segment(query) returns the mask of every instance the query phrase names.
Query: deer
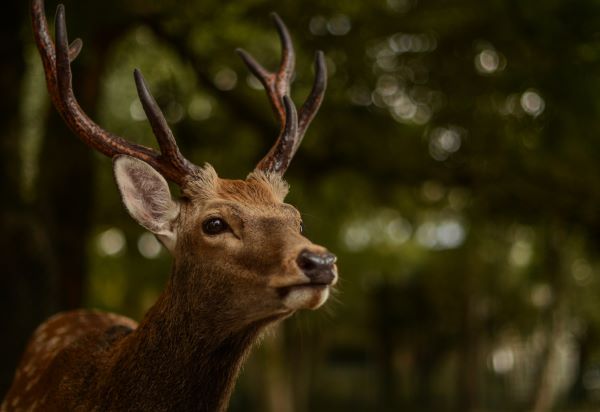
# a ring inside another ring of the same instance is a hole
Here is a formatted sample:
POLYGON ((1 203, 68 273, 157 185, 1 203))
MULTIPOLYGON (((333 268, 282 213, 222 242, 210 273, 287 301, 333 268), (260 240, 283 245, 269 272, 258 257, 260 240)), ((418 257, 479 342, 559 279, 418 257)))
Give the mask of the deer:
POLYGON ((289 32, 282 20, 274 13, 273 18, 282 46, 281 66, 274 72, 268 71, 246 51, 238 48, 238 53, 249 69, 262 83, 280 126, 275 143, 244 181, 220 178, 209 163, 199 167, 183 157, 165 118, 139 70, 134 71, 137 93, 159 146, 158 150, 132 143, 101 128, 79 106, 72 87, 71 63, 82 50, 82 40, 68 41, 64 5, 58 5, 55 20, 55 36, 53 40, 46 20, 43 0, 31 0, 31 14, 35 40, 43 63, 47 87, 52 103, 74 134, 86 144, 112 159, 114 175, 123 204, 133 219, 157 238, 172 256, 172 269, 164 290, 139 323, 118 314, 82 309, 56 314, 38 327, 29 341, 0 410, 90 411, 226 411, 242 365, 257 341, 269 327, 303 309, 317 309, 326 302, 338 278, 336 257, 324 247, 313 243, 303 235, 301 216, 297 209, 283 201, 289 188, 283 177, 324 97, 327 76, 324 54, 318 50, 315 59, 315 81, 305 103, 297 110, 290 97, 290 89, 295 63, 295 53, 289 32), (178 198, 171 195, 167 179, 180 188, 178 198))

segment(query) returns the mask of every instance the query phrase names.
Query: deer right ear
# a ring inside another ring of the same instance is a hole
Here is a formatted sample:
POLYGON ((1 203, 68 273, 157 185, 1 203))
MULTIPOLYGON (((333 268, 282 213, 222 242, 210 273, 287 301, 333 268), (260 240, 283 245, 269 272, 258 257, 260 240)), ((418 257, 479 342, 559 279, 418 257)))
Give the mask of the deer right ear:
POLYGON ((180 210, 179 204, 172 199, 168 185, 164 177, 144 161, 125 155, 115 156, 113 163, 113 168, 116 181, 124 204, 129 213, 139 224, 153 233, 171 253, 173 253, 177 238, 174 224, 180 210))

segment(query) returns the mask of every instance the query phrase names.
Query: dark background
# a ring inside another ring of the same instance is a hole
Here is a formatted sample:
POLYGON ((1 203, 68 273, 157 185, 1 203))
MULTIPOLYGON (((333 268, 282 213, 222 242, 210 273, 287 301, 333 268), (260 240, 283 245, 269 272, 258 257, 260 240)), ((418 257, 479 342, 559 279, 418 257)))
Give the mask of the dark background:
MULTIPOLYGON (((231 404, 231 411, 451 411, 588 410, 600 407, 600 287, 598 249, 600 238, 600 124, 600 2, 589 0, 424 0, 182 1, 107 0, 102 2, 65 1, 70 38, 82 37, 85 49, 73 65, 75 89, 83 108, 106 129, 146 145, 156 145, 137 99, 131 71, 142 69, 186 156, 196 163, 210 162, 224 178, 243 178, 269 148, 278 130, 266 98, 232 50, 242 45, 269 67, 277 66, 280 46, 268 12, 278 11, 295 38, 298 60, 293 95, 298 106, 311 88, 313 50, 325 51, 330 75, 327 97, 287 175, 292 187, 288 200, 303 212, 308 236, 338 254, 341 279, 338 292, 324 310, 297 315, 264 340, 244 369, 231 404)), ((138 320, 158 296, 168 274, 170 259, 128 216, 120 204, 109 161, 86 147, 68 131, 49 103, 39 58, 32 41, 27 1, 4 2, 0 32, 0 190, 0 312, 0 396, 6 391, 26 340, 36 325, 57 311, 84 306, 120 312, 138 320)), ((57 3, 49 1, 46 6, 51 19, 57 3)))

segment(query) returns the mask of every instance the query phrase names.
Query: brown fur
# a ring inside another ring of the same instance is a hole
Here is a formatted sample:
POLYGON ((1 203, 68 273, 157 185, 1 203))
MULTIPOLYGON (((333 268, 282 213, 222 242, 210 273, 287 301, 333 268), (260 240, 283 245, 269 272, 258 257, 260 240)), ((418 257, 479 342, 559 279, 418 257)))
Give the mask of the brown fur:
MULTIPOLYGON (((294 261, 302 249, 325 251, 322 247, 314 245, 299 233, 300 217, 295 208, 282 202, 288 187, 280 178, 253 172, 245 181, 219 179, 211 166, 205 166, 200 174, 183 187, 179 215, 175 223, 177 236, 172 273, 165 290, 137 327, 134 321, 117 315, 88 311, 78 311, 57 315, 46 322, 35 332, 16 373, 14 382, 2 406, 3 411, 33 410, 58 411, 225 411, 242 363, 265 327, 292 314, 298 308, 286 306, 285 290, 308 281, 294 261), (229 224, 233 232, 211 237, 202 232, 202 222, 209 216, 222 216, 229 224)), ((315 308, 323 302, 322 292, 312 292, 304 307, 315 308)))

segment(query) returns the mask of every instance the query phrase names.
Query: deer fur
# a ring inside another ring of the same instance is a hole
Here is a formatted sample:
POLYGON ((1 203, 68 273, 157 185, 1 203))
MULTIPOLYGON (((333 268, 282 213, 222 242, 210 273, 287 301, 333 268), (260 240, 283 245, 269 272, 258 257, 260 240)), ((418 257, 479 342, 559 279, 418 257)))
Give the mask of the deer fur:
POLYGON ((173 266, 166 288, 138 326, 133 320, 114 314, 83 310, 56 315, 40 326, 35 332, 16 373, 14 382, 2 406, 2 411, 38 410, 51 411, 225 411, 243 361, 265 328, 303 308, 314 309, 325 303, 330 286, 307 286, 308 280, 294 261, 301 250, 325 251, 322 247, 313 244, 300 234, 300 215, 295 208, 283 202, 288 186, 279 176, 253 172, 245 181, 220 179, 212 167, 207 165, 182 189, 183 197, 176 201, 171 199, 166 181, 143 161, 121 155, 114 162, 115 175, 125 206, 133 217, 167 244, 171 243, 173 266), (231 227, 231 232, 214 236, 202 234, 202 221, 212 215, 223 217, 231 227))
POLYGON ((288 188, 283 176, 323 99, 327 80, 325 60, 322 51, 315 54, 315 80, 309 96, 298 112, 289 94, 295 63, 291 38, 282 20, 273 14, 282 45, 282 58, 278 72, 269 72, 245 51, 239 50, 242 59, 264 86, 281 128, 274 145, 245 180, 220 179, 211 166, 198 167, 183 157, 165 118, 138 70, 133 72, 138 94, 161 151, 131 143, 103 129, 84 113, 75 97, 70 64, 81 51, 82 41, 68 41, 64 6, 58 5, 53 39, 46 19, 43 0, 30 0, 35 41, 43 63, 47 86, 52 102, 72 131, 85 143, 113 159, 114 174, 125 208, 138 223, 156 236, 173 256, 173 265, 166 288, 139 324, 119 315, 86 310, 73 311, 54 316, 36 330, 26 349, 8 394, 0 407, 0 411, 225 411, 243 361, 265 328, 301 309, 316 309, 324 303, 337 280, 336 257, 303 236, 300 213, 292 206, 284 203, 288 188), (173 199, 165 177, 181 188, 181 198, 173 199))

